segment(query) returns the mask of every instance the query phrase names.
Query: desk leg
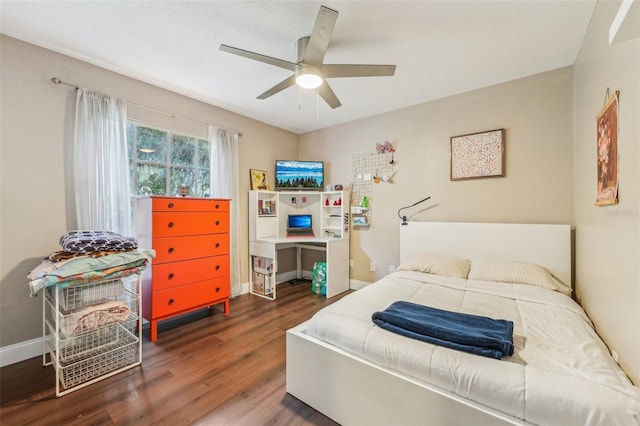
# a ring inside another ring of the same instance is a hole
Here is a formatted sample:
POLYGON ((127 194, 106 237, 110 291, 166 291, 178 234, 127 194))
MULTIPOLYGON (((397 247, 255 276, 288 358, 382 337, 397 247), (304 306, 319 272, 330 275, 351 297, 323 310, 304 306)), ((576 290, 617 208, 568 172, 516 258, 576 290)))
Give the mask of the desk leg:
POLYGON ((296 278, 301 280, 302 276, 302 248, 298 247, 296 247, 296 278))

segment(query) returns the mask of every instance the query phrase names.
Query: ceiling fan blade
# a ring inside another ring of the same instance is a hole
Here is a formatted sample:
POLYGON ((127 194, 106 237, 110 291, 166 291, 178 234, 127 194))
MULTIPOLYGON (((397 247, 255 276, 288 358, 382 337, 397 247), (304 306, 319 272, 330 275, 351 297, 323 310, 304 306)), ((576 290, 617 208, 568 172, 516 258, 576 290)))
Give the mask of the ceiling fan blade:
POLYGON ((395 72, 396 66, 394 65, 359 65, 337 64, 330 64, 328 65, 323 65, 321 70, 322 74, 325 78, 352 77, 384 76, 393 76, 395 72))
POLYGON ((327 104, 333 109, 335 109, 341 106, 341 104, 337 97, 325 79, 322 84, 318 89, 318 93, 327 104))
POLYGON ((338 15, 337 11, 321 6, 314 27, 310 36, 304 56, 303 62, 311 65, 320 66, 322 63, 330 41, 338 15))
POLYGON ((295 72, 297 65, 291 62, 248 51, 241 49, 229 46, 222 44, 219 49, 222 51, 244 57, 254 60, 269 64, 274 66, 286 69, 295 72))
POLYGON ((284 80, 275 86, 258 96, 257 99, 265 99, 291 86, 295 85, 295 80, 296 78, 294 74, 292 76, 284 80))

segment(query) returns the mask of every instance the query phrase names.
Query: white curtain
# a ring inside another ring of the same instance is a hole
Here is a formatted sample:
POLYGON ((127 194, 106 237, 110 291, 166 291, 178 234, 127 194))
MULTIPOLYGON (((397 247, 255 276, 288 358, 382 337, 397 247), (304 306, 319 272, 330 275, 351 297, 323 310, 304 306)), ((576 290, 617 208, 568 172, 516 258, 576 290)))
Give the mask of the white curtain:
POLYGON ((240 224, 239 195, 239 162, 238 133, 236 132, 209 126, 210 160, 210 196, 216 198, 231 198, 230 209, 230 268, 231 298, 240 295, 242 288, 240 270, 240 224))
POLYGON ((75 197, 78 229, 111 231, 132 237, 129 173, 126 133, 126 124, 127 110, 125 101, 100 93, 78 88, 76 99, 76 110, 74 140, 74 173, 75 197))

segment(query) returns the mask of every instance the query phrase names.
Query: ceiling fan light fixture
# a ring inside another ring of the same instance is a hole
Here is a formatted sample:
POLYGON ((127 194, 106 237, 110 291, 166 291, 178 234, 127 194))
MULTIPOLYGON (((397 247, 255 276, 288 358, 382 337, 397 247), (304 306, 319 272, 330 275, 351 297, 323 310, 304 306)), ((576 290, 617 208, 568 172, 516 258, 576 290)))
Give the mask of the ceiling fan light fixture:
POLYGON ((324 81, 317 68, 308 66, 301 66, 296 72, 296 84, 301 87, 305 89, 315 89, 321 86, 324 81))
POLYGON ((324 60, 339 12, 324 6, 321 7, 310 35, 298 39, 296 47, 296 62, 291 62, 222 44, 219 50, 281 68, 293 72, 287 78, 256 97, 256 99, 264 100, 296 84, 300 88, 316 90, 318 99, 322 98, 330 108, 335 109, 342 105, 340 101, 325 78, 354 77, 367 77, 394 76, 396 65, 325 64, 324 60))

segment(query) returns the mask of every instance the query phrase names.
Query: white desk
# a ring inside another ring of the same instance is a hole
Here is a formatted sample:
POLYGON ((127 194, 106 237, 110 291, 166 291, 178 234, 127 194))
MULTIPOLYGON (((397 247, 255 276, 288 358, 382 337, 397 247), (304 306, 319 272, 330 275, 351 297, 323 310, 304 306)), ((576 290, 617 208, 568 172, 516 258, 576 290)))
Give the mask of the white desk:
POLYGON ((253 276, 253 267, 252 256, 259 256, 273 260, 273 297, 269 296, 268 299, 275 299, 275 281, 278 270, 277 251, 283 249, 296 248, 296 278, 302 278, 302 250, 309 250, 324 251, 327 267, 326 297, 330 298, 349 289, 349 241, 343 239, 321 238, 290 237, 288 238, 266 238, 250 242, 249 248, 250 262, 250 281, 253 276))
POLYGON ((250 292, 272 300, 275 299, 276 281, 276 274, 280 272, 280 277, 283 282, 293 278, 293 272, 287 279, 283 274, 291 271, 278 271, 277 251, 287 248, 295 248, 297 256, 296 277, 302 278, 302 250, 324 250, 327 267, 326 297, 332 297, 349 289, 349 262, 350 200, 349 191, 331 191, 327 192, 307 191, 287 191, 277 192, 273 191, 251 190, 249 194, 249 204, 248 208, 249 218, 249 276, 250 292), (288 224, 288 215, 311 214, 313 227, 316 237, 312 238, 301 236, 285 237, 288 224))

